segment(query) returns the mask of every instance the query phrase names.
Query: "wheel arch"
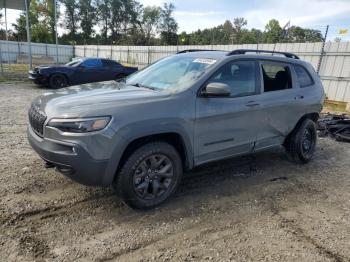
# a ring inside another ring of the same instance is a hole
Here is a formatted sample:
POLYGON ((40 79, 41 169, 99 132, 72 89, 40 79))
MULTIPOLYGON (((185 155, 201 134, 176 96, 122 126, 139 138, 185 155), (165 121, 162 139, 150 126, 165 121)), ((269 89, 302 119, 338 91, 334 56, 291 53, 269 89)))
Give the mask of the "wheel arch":
POLYGON ((49 74, 48 79, 50 82, 50 78, 54 75, 61 75, 65 77, 67 81, 67 85, 71 84, 70 83, 70 79, 67 73, 63 72, 53 72, 49 74))
POLYGON ((284 145, 288 140, 298 129, 301 125, 302 123, 305 119, 309 119, 316 123, 319 118, 319 113, 317 112, 311 112, 313 113, 308 113, 303 115, 298 121, 292 130, 287 136, 284 142, 284 145))
POLYGON ((183 165, 184 169, 189 169, 193 166, 191 158, 192 159, 191 155, 190 150, 186 145, 186 143, 184 139, 179 133, 175 132, 166 132, 162 133, 158 133, 135 138, 127 144, 121 156, 116 172, 117 173, 123 165, 129 156, 137 149, 143 145, 152 142, 158 141, 162 141, 167 143, 173 146, 178 152, 181 158, 183 165))
POLYGON ((191 142, 188 137, 177 130, 178 131, 166 131, 162 132, 146 133, 143 135, 134 136, 131 138, 123 140, 122 144, 117 145, 112 154, 103 179, 103 185, 107 186, 111 184, 128 157, 138 148, 147 143, 157 141, 163 141, 168 143, 172 145, 178 151, 182 161, 184 170, 192 169, 193 165, 193 154, 191 142))

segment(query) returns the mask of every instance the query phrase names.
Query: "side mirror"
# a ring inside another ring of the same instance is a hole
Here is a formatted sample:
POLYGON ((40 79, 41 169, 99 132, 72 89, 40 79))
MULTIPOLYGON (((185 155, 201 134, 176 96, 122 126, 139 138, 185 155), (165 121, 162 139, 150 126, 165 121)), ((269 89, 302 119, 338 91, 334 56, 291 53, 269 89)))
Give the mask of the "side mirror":
POLYGON ((223 83, 216 82, 212 82, 212 83, 207 84, 205 88, 202 92, 202 95, 206 96, 225 97, 231 96, 230 95, 230 88, 227 84, 223 83))

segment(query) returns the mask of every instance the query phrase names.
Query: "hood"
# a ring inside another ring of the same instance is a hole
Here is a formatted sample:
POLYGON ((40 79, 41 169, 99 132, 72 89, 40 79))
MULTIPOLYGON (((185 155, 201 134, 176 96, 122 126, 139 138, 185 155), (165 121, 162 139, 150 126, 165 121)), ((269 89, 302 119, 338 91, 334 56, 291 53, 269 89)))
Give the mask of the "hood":
POLYGON ((52 65, 54 64, 51 64, 47 65, 40 65, 34 68, 37 69, 52 68, 63 67, 67 67, 66 65, 62 64, 56 64, 52 65))
POLYGON ((121 106, 142 103, 169 96, 170 95, 160 91, 156 91, 144 88, 125 85, 124 83, 118 83, 114 81, 104 82, 87 84, 74 86, 46 93, 34 100, 33 103, 36 106, 49 117, 84 117, 99 114, 99 112, 103 112, 103 114, 112 114, 115 108, 121 106))
POLYGON ((72 68, 72 67, 64 65, 65 64, 58 64, 52 65, 52 64, 50 65, 40 65, 36 67, 34 67, 33 71, 38 71, 44 69, 52 69, 67 68, 72 68))

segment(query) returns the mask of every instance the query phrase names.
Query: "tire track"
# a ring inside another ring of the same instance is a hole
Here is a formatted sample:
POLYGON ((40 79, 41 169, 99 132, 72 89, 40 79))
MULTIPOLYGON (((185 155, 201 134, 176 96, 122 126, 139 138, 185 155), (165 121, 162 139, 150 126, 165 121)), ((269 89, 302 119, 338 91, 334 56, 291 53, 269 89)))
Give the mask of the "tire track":
POLYGON ((111 194, 107 194, 105 195, 96 197, 96 195, 92 195, 86 198, 73 202, 55 206, 49 206, 32 210, 28 210, 17 214, 13 217, 13 214, 1 219, 5 226, 9 226, 17 224, 19 222, 23 222, 25 227, 28 219, 29 220, 37 218, 41 220, 48 218, 52 218, 60 214, 69 212, 69 209, 71 209, 87 202, 94 202, 110 198, 115 195, 111 194), (66 209, 68 211, 61 211, 66 209))

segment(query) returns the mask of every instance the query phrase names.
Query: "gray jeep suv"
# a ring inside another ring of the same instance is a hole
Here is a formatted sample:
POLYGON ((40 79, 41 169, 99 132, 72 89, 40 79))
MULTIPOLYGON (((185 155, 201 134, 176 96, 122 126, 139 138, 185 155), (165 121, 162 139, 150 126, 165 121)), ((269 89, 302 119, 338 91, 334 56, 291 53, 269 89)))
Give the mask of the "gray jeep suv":
POLYGON ((81 85, 46 93, 33 101, 29 114, 28 138, 33 149, 46 161, 47 165, 56 167, 61 173, 82 184, 96 186, 113 186, 121 199, 131 207, 145 209, 157 206, 172 195, 181 181, 183 171, 208 162, 239 155, 248 154, 283 144, 289 157, 296 162, 305 163, 311 159, 315 149, 317 135, 315 125, 324 101, 324 92, 320 79, 310 64, 302 61, 294 54, 258 50, 212 51, 186 50, 157 62, 130 76, 122 82, 105 82, 81 85))

